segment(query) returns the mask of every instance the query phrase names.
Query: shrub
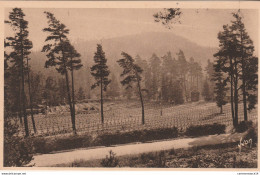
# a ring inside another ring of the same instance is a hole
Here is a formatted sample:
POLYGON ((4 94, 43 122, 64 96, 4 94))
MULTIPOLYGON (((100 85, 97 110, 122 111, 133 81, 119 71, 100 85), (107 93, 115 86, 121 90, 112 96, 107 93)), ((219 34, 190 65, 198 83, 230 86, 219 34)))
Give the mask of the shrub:
POLYGON ((155 159, 155 154, 152 152, 148 152, 150 153, 142 153, 140 157, 141 163, 144 164, 149 163, 147 162, 151 161, 155 159))
POLYGON ((115 157, 116 155, 111 149, 109 152, 109 156, 105 156, 107 157, 104 159, 102 159, 101 164, 102 167, 114 167, 118 166, 118 162, 119 162, 117 158, 115 157))
POLYGON ((225 130, 226 126, 221 124, 217 124, 215 123, 213 124, 202 125, 196 126, 192 126, 188 127, 185 133, 188 136, 202 136, 209 135, 220 134, 225 133, 225 130))
POLYGON ((258 135, 257 132, 258 134, 257 123, 256 126, 253 127, 253 126, 250 128, 244 137, 243 140, 248 140, 252 139, 252 146, 256 146, 256 145, 258 141, 257 137, 258 139, 258 135))
POLYGON ((8 119, 9 115, 5 114, 4 127, 4 166, 7 167, 16 166, 20 167, 25 165, 29 163, 32 159, 33 157, 32 152, 32 148, 31 150, 32 145, 31 141, 29 139, 16 136, 15 135, 18 131, 18 127, 16 123, 12 122, 12 119, 8 119))
POLYGON ((176 153, 174 148, 173 147, 170 151, 169 149, 169 155, 175 155, 176 153))
POLYGON ((143 154, 141 154, 141 163, 145 165, 147 167, 152 167, 156 168, 154 167, 161 168, 166 167, 166 155, 165 151, 162 151, 158 152, 151 152, 143 154))
POLYGON ((75 135, 77 136, 71 136, 67 138, 61 138, 55 139, 55 141, 53 143, 53 147, 54 151, 64 150, 69 149, 81 148, 90 146, 91 138, 92 137, 87 135, 81 136, 75 135))
POLYGON ((235 131, 241 133, 246 131, 250 128, 251 128, 253 123, 251 122, 253 121, 243 121, 239 123, 235 129, 237 130, 235 131))
POLYGON ((166 156, 165 151, 160 151, 158 154, 157 158, 155 162, 155 165, 152 167, 166 167, 166 156))
POLYGON ((71 149, 88 147, 91 146, 92 141, 92 137, 88 135, 84 135, 80 136, 76 135, 75 137, 74 135, 72 136, 61 138, 60 137, 53 139, 47 139, 42 137, 34 138, 33 139, 33 147, 34 153, 42 153, 44 154, 49 153, 53 151, 58 151, 71 149))
POLYGON ((232 166, 234 167, 232 168, 254 168, 255 167, 254 164, 247 162, 249 161, 240 160, 242 159, 237 160, 236 156, 234 156, 233 161, 234 161, 232 166))
POLYGON ((51 151, 49 151, 50 147, 48 147, 46 143, 46 139, 42 137, 37 137, 39 138, 35 138, 31 139, 34 141, 32 141, 33 145, 33 152, 36 153, 44 153, 42 154, 47 153, 51 151))
POLYGON ((95 141, 95 145, 103 145, 108 146, 114 144, 122 144, 134 142, 142 142, 155 140, 159 139, 163 139, 176 138, 178 135, 178 131, 176 127, 172 128, 161 128, 149 130, 135 131, 124 133, 106 133, 98 136, 96 140, 95 141))

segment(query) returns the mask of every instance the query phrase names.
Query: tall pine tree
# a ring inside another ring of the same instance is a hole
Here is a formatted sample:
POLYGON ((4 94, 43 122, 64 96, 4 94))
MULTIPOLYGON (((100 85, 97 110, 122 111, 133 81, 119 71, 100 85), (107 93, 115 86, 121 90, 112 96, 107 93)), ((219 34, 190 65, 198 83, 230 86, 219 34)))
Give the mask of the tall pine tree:
POLYGON ((98 86, 100 86, 100 93, 101 115, 101 120, 102 124, 104 123, 103 106, 103 91, 106 91, 108 85, 111 81, 108 78, 110 72, 107 65, 107 60, 105 56, 105 53, 102 48, 102 45, 98 44, 97 45, 97 50, 95 53, 94 60, 95 64, 91 67, 91 75, 95 78, 96 82, 93 84, 91 88, 93 89, 97 87, 98 86))
MULTIPOLYGON (((26 109, 26 105, 25 84, 25 71, 26 69, 25 60, 28 59, 29 54, 31 53, 30 50, 33 46, 32 47, 32 43, 28 38, 28 23, 24 18, 25 14, 23 12, 21 8, 14 8, 9 14, 9 20, 4 22, 11 26, 15 32, 13 37, 7 37, 6 39, 7 45, 11 47, 13 52, 9 53, 12 70, 19 74, 16 78, 18 78, 19 85, 19 106, 20 110, 19 113, 23 115, 24 120, 25 136, 29 136, 29 131, 27 118, 26 109)), ((33 120, 33 115, 32 118, 33 120)))
POLYGON ((74 81, 74 70, 79 70, 83 65, 81 63, 81 59, 79 59, 80 55, 75 49, 69 42, 66 42, 65 47, 67 49, 64 49, 69 51, 67 56, 69 58, 68 65, 69 65, 68 68, 71 72, 71 80, 72 96, 72 102, 73 110, 73 114, 75 117, 75 98, 74 81))
POLYGON ((213 56, 217 58, 218 58, 219 64, 222 65, 220 69, 223 73, 227 73, 229 77, 228 78, 230 84, 231 110, 232 114, 233 124, 236 127, 238 124, 238 94, 239 96, 238 89, 238 61, 236 55, 233 53, 236 53, 236 47, 233 41, 235 40, 234 35, 231 31, 229 26, 228 25, 224 25, 223 27, 223 31, 219 32, 218 36, 219 42, 219 48, 218 52, 213 56))
POLYGON ((49 26, 48 27, 43 29, 44 32, 48 32, 49 34, 46 39, 45 42, 49 42, 49 43, 43 46, 42 52, 47 52, 47 55, 46 55, 49 59, 46 61, 45 66, 46 68, 54 66, 58 72, 59 73, 65 76, 66 82, 68 101, 70 108, 71 117, 73 133, 76 134, 75 114, 74 105, 74 93, 72 90, 72 99, 71 96, 70 83, 69 78, 68 71, 73 70, 72 67, 77 67, 76 63, 77 64, 80 65, 80 61, 77 61, 77 63, 73 62, 73 65, 71 59, 72 61, 75 57, 79 57, 79 55, 71 45, 67 37, 67 34, 69 34, 69 29, 67 29, 65 25, 55 18, 53 14, 49 12, 45 12, 45 13, 47 17, 49 26))
MULTIPOLYGON (((256 94, 252 93, 249 93, 248 89, 246 88, 249 86, 257 86, 257 74, 257 64, 255 64, 255 68, 251 69, 250 70, 246 69, 254 58, 253 54, 254 50, 254 47, 253 42, 250 38, 250 37, 246 31, 245 26, 242 20, 241 13, 240 9, 237 13, 233 13, 233 17, 236 19, 233 21, 231 21, 231 24, 230 29, 233 34, 234 32, 234 41, 233 41, 236 48, 236 50, 235 54, 239 62, 239 64, 241 68, 241 74, 239 75, 242 82, 242 85, 240 86, 242 90, 243 102, 244 116, 244 120, 246 121, 248 120, 247 111, 247 97, 249 96, 253 97, 254 95, 256 99, 256 94), (248 74, 252 75, 250 76, 246 75, 248 74)), ((253 106, 255 106, 251 104, 253 103, 250 104, 253 106)))
POLYGON ((214 65, 214 68, 215 72, 213 73, 211 81, 215 82, 215 86, 214 87, 215 91, 214 91, 216 95, 216 103, 219 108, 220 106, 220 112, 222 115, 223 111, 223 104, 224 106, 227 102, 225 98, 226 96, 226 91, 229 89, 225 86, 227 85, 227 80, 224 76, 222 71, 221 70, 222 65, 220 60, 217 60, 214 65))
POLYGON ((140 83, 142 79, 141 74, 143 71, 141 67, 139 65, 135 64, 135 60, 128 54, 124 52, 122 52, 122 54, 123 58, 117 61, 121 68, 122 66, 123 70, 123 71, 120 76, 125 78, 121 81, 121 84, 127 88, 132 88, 132 83, 137 83, 137 86, 141 103, 142 111, 142 124, 145 124, 144 111, 144 105, 142 93, 141 83, 140 83))

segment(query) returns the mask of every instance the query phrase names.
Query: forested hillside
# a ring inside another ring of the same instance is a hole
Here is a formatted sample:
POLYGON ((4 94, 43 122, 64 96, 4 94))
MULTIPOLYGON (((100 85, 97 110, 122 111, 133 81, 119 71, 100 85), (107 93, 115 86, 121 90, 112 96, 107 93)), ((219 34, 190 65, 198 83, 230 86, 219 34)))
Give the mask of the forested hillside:
MULTIPOLYGON (((115 74, 116 79, 119 81, 119 72, 121 72, 121 69, 116 62, 117 60, 121 58, 121 52, 126 51, 133 56, 139 55, 141 59, 148 61, 155 53, 162 61, 162 57, 168 53, 166 52, 171 52, 172 57, 177 58, 177 53, 181 50, 183 51, 187 61, 192 57, 195 61, 200 63, 204 71, 207 64, 207 60, 213 60, 213 54, 216 52, 217 48, 204 47, 192 42, 187 39, 169 32, 149 32, 147 33, 140 34, 101 40, 84 41, 80 39, 77 42, 73 43, 75 47, 81 55, 83 66, 79 71, 75 72, 75 89, 78 90, 81 86, 85 91, 89 91, 92 83, 93 79, 90 75, 90 68, 93 63, 93 58, 97 43, 102 43, 103 48, 105 53, 108 60, 108 65, 110 68, 112 74, 115 74)), ((31 66, 34 72, 41 71, 45 77, 52 76, 59 76, 54 68, 45 69, 44 66, 46 59, 47 59, 44 53, 39 51, 37 52, 32 52, 30 56, 31 58, 31 66)))

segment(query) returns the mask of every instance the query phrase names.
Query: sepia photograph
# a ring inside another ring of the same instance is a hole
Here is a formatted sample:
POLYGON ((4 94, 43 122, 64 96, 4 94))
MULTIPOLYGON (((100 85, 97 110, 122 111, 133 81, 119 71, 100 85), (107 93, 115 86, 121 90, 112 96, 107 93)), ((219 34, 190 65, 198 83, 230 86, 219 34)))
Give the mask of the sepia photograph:
POLYGON ((184 168, 257 169, 258 160, 258 50, 259 10, 250 8, 180 8, 172 6, 161 8, 99 8, 45 8, 21 7, 13 5, 4 8, 4 19, 3 23, 4 35, 4 75, 3 160, 3 167, 44 167, 119 168, 175 168, 180 170, 184 168))

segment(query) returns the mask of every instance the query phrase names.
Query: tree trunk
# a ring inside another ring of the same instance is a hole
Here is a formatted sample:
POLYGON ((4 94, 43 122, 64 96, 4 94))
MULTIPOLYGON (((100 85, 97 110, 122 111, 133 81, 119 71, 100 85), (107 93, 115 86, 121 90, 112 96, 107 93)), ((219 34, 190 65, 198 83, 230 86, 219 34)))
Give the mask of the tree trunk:
POLYGON ((197 74, 197 91, 199 91, 199 76, 197 74))
POLYGON ((28 73, 27 72, 28 79, 28 83, 29 97, 30 102, 28 103, 30 103, 31 117, 32 122, 35 135, 37 132, 35 124, 35 122, 33 114, 32 99, 31 93, 30 80, 29 70, 28 57, 27 59, 27 67, 28 71, 27 69, 28 73))
MULTIPOLYGON (((73 119, 72 123, 74 123, 74 126, 76 123, 75 119, 76 121, 75 111, 75 104, 74 89, 74 80, 73 69, 73 65, 71 65, 71 72, 72 86, 72 103, 73 107, 72 114, 73 115, 72 119, 73 119)), ((75 135, 76 133, 76 129, 75 130, 75 135)), ((77 127, 76 126, 73 127, 75 128, 77 127)), ((72 60, 71 61, 72 63, 72 60)))
POLYGON ((235 126, 239 125, 238 124, 238 77, 237 62, 235 57, 235 66, 234 64, 235 68, 235 72, 234 87, 234 92, 235 108, 235 126))
POLYGON ((69 84, 68 74, 67 70, 65 70, 65 74, 66 82, 67 92, 68 98, 70 109, 71 117, 72 125, 73 133, 76 134, 77 134, 76 131, 75 123, 75 119, 73 115, 73 108, 71 102, 71 98, 69 84))
POLYGON ((223 106, 221 104, 220 109, 220 114, 223 114, 223 106))
POLYGON ((192 92, 193 82, 192 75, 190 76, 191 78, 190 83, 191 85, 190 84, 191 90, 192 92))
MULTIPOLYGON (((21 69, 22 87, 21 94, 22 92, 22 108, 24 120, 25 133, 25 137, 28 137, 29 135, 29 131, 27 117, 26 111, 25 100, 26 96, 25 98, 24 83, 24 67, 23 62, 24 58, 23 47, 23 38, 22 35, 20 39, 21 45, 21 66, 20 64, 21 69)), ((22 33, 21 27, 20 29, 20 33, 22 33)))
POLYGON ((19 90, 18 105, 18 114, 21 126, 23 122, 22 119, 22 109, 21 105, 22 103, 21 88, 21 79, 19 76, 19 90))
POLYGON ((243 41, 242 34, 242 30, 241 33, 241 50, 242 54, 241 52, 242 69, 242 86, 243 102, 244 118, 245 122, 246 121, 248 120, 247 113, 247 107, 246 92, 246 88, 245 77, 244 73, 245 75, 245 61, 243 56, 243 52, 242 39, 243 41))
POLYGON ((237 81, 233 82, 235 83, 234 86, 234 96, 235 110, 235 117, 234 115, 235 118, 234 123, 235 121, 235 126, 239 125, 238 124, 238 94, 237 85, 237 81))
MULTIPOLYGON (((71 98, 69 85, 69 81, 67 69, 64 61, 65 60, 64 55, 64 51, 62 47, 62 53, 63 61, 65 72, 66 83, 67 91, 68 98, 70 109, 71 116, 72 126, 73 131, 74 135, 78 134, 76 132, 75 120, 75 116, 73 114, 73 107, 71 103, 71 98)), ((60 43, 62 43, 62 39, 60 38, 59 37, 60 43)))
POLYGON ((100 87, 101 95, 101 121, 103 125, 104 122, 103 109, 103 80, 101 76, 101 89, 100 87))
POLYGON ((187 103, 188 99, 187 101, 186 87, 186 77, 184 73, 183 77, 184 83, 184 93, 185 95, 184 96, 187 103))
POLYGON ((137 80, 138 84, 138 87, 140 99, 142 108, 142 124, 144 125, 145 124, 144 111, 144 107, 142 95, 140 84, 139 79, 137 80))
POLYGON ((235 122, 234 109, 234 105, 233 107, 234 104, 233 99, 234 101, 233 92, 233 79, 234 81, 233 75, 234 77, 233 72, 233 67, 232 58, 229 58, 230 62, 230 77, 231 81, 230 79, 231 88, 230 86, 231 94, 231 110, 232 114, 233 126, 235 126, 235 122))
POLYGON ((247 113, 247 105, 246 94, 245 83, 245 79, 243 74, 242 84, 243 98, 243 104, 244 116, 244 120, 247 121, 248 120, 247 113))
POLYGON ((247 121, 248 120, 247 115, 247 105, 246 102, 247 104, 246 99, 246 86, 244 74, 243 68, 244 70, 243 62, 242 60, 242 84, 243 98, 244 113, 244 120, 247 121))

